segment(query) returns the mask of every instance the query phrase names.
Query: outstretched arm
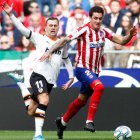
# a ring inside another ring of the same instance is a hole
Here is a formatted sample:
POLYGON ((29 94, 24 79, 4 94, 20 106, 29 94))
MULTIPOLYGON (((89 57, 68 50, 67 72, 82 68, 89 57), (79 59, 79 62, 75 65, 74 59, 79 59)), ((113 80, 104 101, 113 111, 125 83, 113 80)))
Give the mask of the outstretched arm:
POLYGON ((12 12, 13 6, 12 5, 10 6, 5 2, 3 2, 1 6, 2 6, 2 8, 10 18, 14 25, 22 34, 23 35, 27 37, 29 37, 30 33, 30 30, 28 29, 24 26, 23 25, 13 14, 12 12))
POLYGON ((116 34, 113 36, 111 41, 112 41, 118 44, 123 45, 127 44, 132 38, 134 36, 137 34, 137 30, 135 26, 134 27, 130 29, 129 34, 125 36, 121 36, 116 34))

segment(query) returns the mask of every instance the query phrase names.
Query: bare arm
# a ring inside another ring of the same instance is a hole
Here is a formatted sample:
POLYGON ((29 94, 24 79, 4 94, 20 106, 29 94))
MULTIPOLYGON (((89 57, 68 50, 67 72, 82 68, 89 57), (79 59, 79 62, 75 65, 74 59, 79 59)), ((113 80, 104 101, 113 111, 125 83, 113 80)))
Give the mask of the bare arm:
POLYGON ((113 36, 111 41, 112 41, 118 44, 123 45, 127 44, 132 38, 134 36, 137 34, 137 30, 135 26, 134 27, 130 29, 129 34, 125 36, 121 36, 116 34, 113 36))
POLYGON ((30 30, 28 29, 24 26, 23 25, 17 18, 13 15, 12 10, 13 7, 8 5, 5 1, 3 4, 2 2, 2 8, 10 18, 15 27, 19 30, 22 34, 23 35, 27 37, 29 37, 30 33, 30 30))
POLYGON ((67 44, 70 40, 70 38, 69 37, 65 37, 59 40, 53 45, 52 46, 49 50, 46 50, 48 51, 44 53, 39 60, 42 62, 43 61, 46 59, 47 59, 51 58, 51 54, 56 50, 61 48, 65 46, 65 44, 67 44))
POLYGON ((62 38, 55 43, 50 49, 50 51, 49 49, 50 53, 53 53, 54 51, 59 49, 65 46, 70 40, 70 38, 69 37, 66 37, 62 38))

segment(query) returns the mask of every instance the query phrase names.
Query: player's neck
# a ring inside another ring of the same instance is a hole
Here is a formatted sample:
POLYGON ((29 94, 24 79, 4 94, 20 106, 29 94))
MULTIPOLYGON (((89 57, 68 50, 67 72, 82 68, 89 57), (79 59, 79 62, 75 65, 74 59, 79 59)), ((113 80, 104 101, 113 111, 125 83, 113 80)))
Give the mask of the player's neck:
POLYGON ((45 35, 52 40, 56 41, 58 38, 55 36, 45 35))

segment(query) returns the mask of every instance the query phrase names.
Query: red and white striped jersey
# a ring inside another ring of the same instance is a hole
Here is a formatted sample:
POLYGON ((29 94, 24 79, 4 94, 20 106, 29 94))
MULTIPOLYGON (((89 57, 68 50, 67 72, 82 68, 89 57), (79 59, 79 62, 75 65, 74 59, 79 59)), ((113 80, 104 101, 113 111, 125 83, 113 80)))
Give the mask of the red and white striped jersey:
POLYGON ((68 36, 71 40, 76 39, 77 39, 77 43, 78 49, 76 58, 77 67, 80 67, 87 68, 91 71, 95 72, 97 74, 99 73, 101 66, 101 58, 102 56, 105 43, 105 38, 109 38, 107 39, 111 40, 113 33, 102 27, 101 26, 100 30, 96 31, 91 28, 89 23, 88 23, 80 27, 75 30, 69 35, 68 36))

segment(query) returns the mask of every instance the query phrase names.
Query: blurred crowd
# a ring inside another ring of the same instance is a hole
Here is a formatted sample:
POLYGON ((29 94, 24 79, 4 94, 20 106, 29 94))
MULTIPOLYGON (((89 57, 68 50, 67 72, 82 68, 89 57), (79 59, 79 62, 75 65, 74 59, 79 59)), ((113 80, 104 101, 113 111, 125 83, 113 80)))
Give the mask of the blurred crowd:
MULTIPOLYGON (((7 0, 8 4, 13 4, 13 12, 26 27, 35 32, 39 33, 44 34, 45 22, 47 18, 51 16, 56 17, 60 20, 60 28, 57 36, 64 36, 70 33, 74 29, 89 21, 88 12, 91 7, 95 5, 99 5, 105 9, 105 15, 103 21, 103 26, 116 33, 119 35, 127 35, 129 31, 132 26, 136 26, 138 30, 137 36, 134 37, 129 43, 124 46, 121 46, 113 43, 106 39, 105 51, 112 50, 136 50, 140 51, 140 0, 7 0)), ((31 42, 23 36, 21 34, 13 25, 9 17, 2 11, 0 14, 0 51, 8 50, 25 51, 31 51, 31 52, 35 50, 35 48, 31 42)), ((126 54, 116 53, 104 53, 102 60, 102 67, 113 68, 123 67, 126 68, 140 68, 140 53, 135 54, 131 54, 127 53, 126 54)), ((77 44, 75 39, 69 44, 69 51, 74 52, 77 50, 77 44)), ((69 56, 72 61, 73 65, 75 65, 76 54, 72 52, 69 56)))

